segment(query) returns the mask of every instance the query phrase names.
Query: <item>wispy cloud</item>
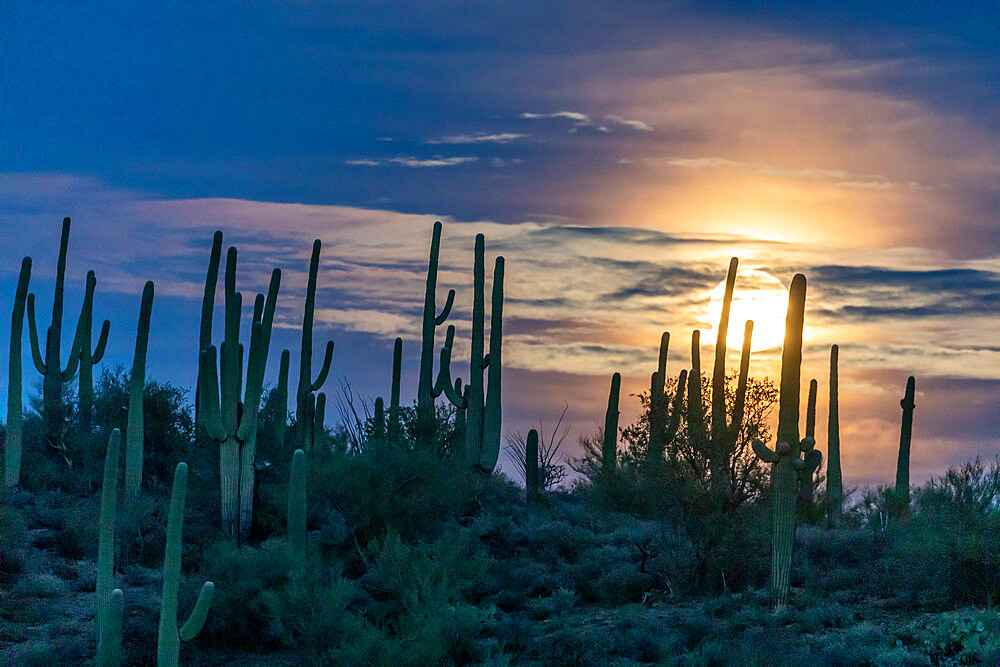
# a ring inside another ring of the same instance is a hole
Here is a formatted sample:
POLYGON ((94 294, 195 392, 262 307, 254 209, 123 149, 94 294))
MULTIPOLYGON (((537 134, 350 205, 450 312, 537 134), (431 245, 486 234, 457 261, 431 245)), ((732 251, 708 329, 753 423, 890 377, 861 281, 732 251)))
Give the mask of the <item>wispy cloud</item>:
POLYGON ((539 119, 562 118, 572 120, 578 125, 588 125, 592 124, 591 118, 586 114, 580 112, 570 111, 560 111, 551 113, 542 113, 524 112, 518 115, 522 119, 539 119))
POLYGON ((398 156, 389 158, 377 159, 368 158, 345 160, 344 164, 355 166, 373 166, 396 165, 412 168, 434 168, 454 166, 478 161, 479 157, 471 156, 463 156, 449 157, 437 156, 430 158, 419 158, 412 156, 398 156))
POLYGON ((463 144, 496 143, 503 144, 512 142, 527 137, 527 134, 521 133, 504 132, 489 134, 483 133, 452 135, 425 141, 424 143, 433 145, 440 144, 463 144))
MULTIPOLYGON (((564 110, 550 113, 544 113, 522 112, 519 117, 525 119, 565 119, 572 120, 574 128, 594 126, 595 122, 591 116, 581 112, 564 110)), ((654 130, 653 126, 641 120, 629 119, 613 114, 604 116, 606 123, 597 125, 596 129, 600 132, 607 133, 613 132, 609 125, 614 125, 637 130, 650 132, 654 130)))
POLYGON ((652 126, 645 122, 640 120, 630 120, 617 115, 607 115, 605 118, 609 121, 638 130, 647 131, 652 131, 655 129, 652 126))

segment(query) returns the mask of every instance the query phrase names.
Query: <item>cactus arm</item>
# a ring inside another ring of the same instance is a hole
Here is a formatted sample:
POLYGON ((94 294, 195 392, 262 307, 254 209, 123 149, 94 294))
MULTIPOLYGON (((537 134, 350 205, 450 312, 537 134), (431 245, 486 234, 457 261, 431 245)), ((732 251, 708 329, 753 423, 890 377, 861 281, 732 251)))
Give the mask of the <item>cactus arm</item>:
POLYGON ((97 345, 91 356, 91 365, 99 363, 103 358, 106 348, 109 334, 110 324, 110 320, 104 320, 99 337, 97 345))
POLYGON ((76 376, 78 368, 81 362, 83 339, 84 337, 79 327, 75 334, 66 368, 62 371, 61 376, 62 382, 66 383, 69 382, 76 376))
POLYGON ((828 511, 827 521, 830 528, 838 528, 842 514, 843 499, 842 476, 840 457, 839 417, 839 380, 838 376, 839 348, 836 344, 831 347, 829 389, 828 428, 827 448, 828 452, 827 481, 828 511))
POLYGON ((442 325, 447 319, 451 312, 456 294, 455 289, 450 289, 446 298, 446 302, 440 314, 436 316, 434 322, 436 326, 442 325))
POLYGON ((276 417, 274 434, 276 443, 280 446, 284 444, 287 428, 287 423, 288 379, 290 360, 290 351, 284 348, 281 353, 279 365, 278 383, 275 391, 276 417))
POLYGON ((210 345, 200 353, 200 374, 202 383, 199 394, 201 403, 201 409, 202 422, 212 440, 223 441, 229 436, 222 420, 219 398, 219 388, 218 367, 216 361, 216 349, 215 345, 210 345))
POLYGON ((607 408, 605 418, 602 452, 602 471, 605 477, 609 478, 614 476, 617 463, 617 442, 618 430, 621 375, 616 372, 612 377, 607 408))
POLYGON ((306 456, 304 450, 298 449, 293 454, 290 472, 287 511, 287 529, 289 545, 294 553, 298 555, 304 555, 307 544, 307 523, 306 498, 307 464, 306 456))
POLYGON ((47 368, 40 350, 35 313, 35 295, 31 293, 27 295, 27 307, 29 338, 33 362, 37 371, 44 376, 47 372, 47 368))
MULTIPOLYGON (((730 259, 720 317, 714 354, 714 360, 712 382, 712 411, 711 438, 713 445, 714 455, 720 459, 724 457, 722 450, 723 442, 729 428, 726 421, 725 384, 725 362, 727 346, 728 327, 738 264, 738 259, 734 257, 730 259)), ((717 471, 723 462, 718 460, 716 467, 717 471)))
POLYGON ((205 623, 209 612, 214 595, 214 582, 208 581, 203 584, 198 597, 194 608, 186 621, 179 631, 179 636, 182 641, 189 641, 198 635, 205 623))
POLYGON ((505 261, 502 256, 496 258, 493 280, 491 300, 489 357, 490 361, 487 376, 487 389, 484 409, 482 447, 479 464, 482 471, 491 473, 499 458, 502 422, 501 385, 502 361, 502 318, 504 269, 505 261))
POLYGON ((322 366, 317 376, 315 381, 311 383, 310 387, 312 391, 316 391, 320 389, 326 381, 330 370, 335 346, 334 341, 330 340, 326 345, 322 366))
POLYGON ((669 344, 669 332, 663 332, 660 343, 657 370, 651 377, 649 412, 649 456, 659 458, 665 450, 666 444, 664 439, 666 424, 666 408, 664 389, 667 359, 669 344))
MULTIPOLYGON (((212 344, 212 323, 214 312, 214 306, 223 238, 222 230, 217 230, 213 236, 213 241, 208 270, 207 271, 202 303, 199 336, 199 353, 212 344)), ((195 422, 196 426, 201 424, 200 411, 200 400, 198 396, 202 385, 200 357, 199 366, 195 395, 195 422)))
POLYGON ((240 394, 239 378, 241 366, 239 356, 239 335, 242 300, 240 293, 236 291, 236 274, 238 255, 236 247, 230 247, 227 253, 224 282, 225 286, 225 298, 224 339, 219 349, 221 372, 219 376, 222 418, 227 432, 235 434, 238 424, 238 406, 240 394))
POLYGON ((779 455, 774 451, 770 449, 767 445, 758 439, 752 439, 752 448, 754 452, 760 460, 766 463, 777 463, 779 459, 779 455))
POLYGON ((101 500, 99 520, 99 543, 97 563, 97 575, 95 599, 96 605, 95 624, 98 629, 98 645, 106 642, 106 633, 109 602, 108 598, 114 582, 113 568, 115 523, 121 441, 121 431, 116 428, 112 432, 107 445, 101 494, 101 500))
POLYGON ((237 433, 238 440, 248 441, 251 436, 256 434, 260 401, 263 390, 263 384, 277 298, 280 287, 281 272, 276 267, 272 272, 266 301, 263 295, 258 295, 255 301, 254 323, 252 324, 250 350, 248 364, 246 390, 243 415, 237 433))
POLYGON ((669 424, 665 434, 665 443, 671 443, 674 439, 678 431, 683 408, 684 397, 688 374, 686 369, 679 372, 677 388, 673 400, 669 424))
POLYGON ((816 379, 811 379, 810 382, 807 403, 805 435, 810 438, 814 438, 815 434, 816 406, 818 383, 816 379))
POLYGON ((142 295, 133 362, 130 377, 130 383, 126 438, 125 488, 127 498, 135 498, 139 494, 143 469, 144 427, 143 411, 146 362, 152 304, 154 293, 154 282, 146 281, 142 295))
POLYGON ((466 417, 466 450, 467 466, 473 470, 478 464, 483 441, 483 421, 484 399, 483 374, 485 307, 485 238, 483 234, 477 234, 475 239, 473 279, 473 300, 470 369, 470 376, 468 384, 468 411, 466 417))
POLYGON ((729 439, 731 447, 735 446, 742 428, 745 414, 745 406, 748 381, 750 354, 753 326, 753 320, 748 320, 745 324, 737 390, 734 406, 732 422, 729 429, 729 439))
POLYGON ((452 324, 447 329, 445 346, 441 349, 440 354, 439 372, 437 380, 432 390, 432 396, 436 398, 444 393, 448 399, 455 407, 462 408, 466 407, 462 398, 460 390, 456 389, 451 377, 450 365, 451 361, 451 354, 454 342, 455 328, 452 324))
POLYGON ((122 590, 116 588, 110 594, 108 600, 108 608, 102 633, 103 639, 99 642, 96 660, 96 667, 118 667, 122 660, 122 625, 124 606, 124 598, 122 590))

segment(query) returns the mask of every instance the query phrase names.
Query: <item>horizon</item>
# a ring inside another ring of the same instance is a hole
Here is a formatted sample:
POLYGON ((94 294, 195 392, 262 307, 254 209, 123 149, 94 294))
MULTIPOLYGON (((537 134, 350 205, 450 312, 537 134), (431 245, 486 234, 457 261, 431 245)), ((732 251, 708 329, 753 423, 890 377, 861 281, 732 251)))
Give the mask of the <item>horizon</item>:
MULTIPOLYGON (((727 12, 640 4, 626 17, 607 4, 551 7, 556 30, 538 28, 543 11, 518 5, 472 16, 444 9, 352 12, 337 8, 221 5, 211 7, 104 10, 5 5, 3 23, 0 125, 0 227, 5 231, 0 307, 9 312, 21 256, 29 255, 40 314, 50 310, 61 220, 72 217, 62 345, 70 343, 88 268, 96 271, 95 319, 112 321, 106 368, 130 362, 142 283, 156 282, 147 375, 193 391, 201 294, 214 229, 240 251, 239 288, 246 294, 264 290, 271 267, 284 272, 265 381, 274 384, 280 349, 297 350, 311 240, 323 240, 314 340, 317 359, 327 338, 337 344, 326 392, 333 400, 342 377, 364 398, 388 394, 393 338, 404 337, 403 403, 415 398, 423 285, 432 222, 444 220, 439 288, 456 288, 454 376, 466 377, 473 237, 485 232, 488 266, 499 253, 506 257, 504 432, 554 424, 565 401, 573 428, 565 453, 602 422, 612 372, 622 372, 623 426, 637 415, 636 393, 648 388, 661 332, 671 332, 668 375, 688 366, 691 330, 702 330, 703 374, 715 339, 709 303, 732 255, 741 261, 737 290, 766 275, 787 286, 796 272, 809 280, 802 381, 819 380, 818 447, 824 452, 829 345, 839 344, 842 463, 846 487, 892 482, 904 385, 911 374, 917 386, 911 471, 915 485, 977 455, 991 461, 1000 447, 1000 232, 1000 108, 996 86, 1000 11, 958 12, 891 4, 849 25, 834 12, 804 9, 783 15, 739 4, 727 12), (176 46, 161 42, 166 34, 184 34, 176 46)), ((777 379, 780 346, 754 351, 750 374, 777 379)), ((25 340, 24 379, 29 394, 36 378, 25 340)), ((739 351, 728 350, 727 370, 738 366, 739 351)))

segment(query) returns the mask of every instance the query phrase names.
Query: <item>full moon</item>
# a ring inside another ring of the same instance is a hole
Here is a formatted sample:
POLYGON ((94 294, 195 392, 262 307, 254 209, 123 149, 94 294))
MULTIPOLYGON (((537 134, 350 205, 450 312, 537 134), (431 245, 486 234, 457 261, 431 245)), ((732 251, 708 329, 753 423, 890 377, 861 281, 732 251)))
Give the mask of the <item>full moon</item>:
MULTIPOLYGON (((782 345, 784 336, 784 324, 788 299, 787 288, 774 276, 761 270, 740 268, 737 274, 730 315, 726 346, 733 349, 742 349, 744 328, 746 320, 753 320, 754 324, 752 333, 751 350, 756 351, 771 349, 782 345)), ((726 287, 724 279, 711 291, 706 316, 713 329, 717 329, 722 310, 722 305, 726 287)), ((713 336, 704 340, 715 341, 713 336)))

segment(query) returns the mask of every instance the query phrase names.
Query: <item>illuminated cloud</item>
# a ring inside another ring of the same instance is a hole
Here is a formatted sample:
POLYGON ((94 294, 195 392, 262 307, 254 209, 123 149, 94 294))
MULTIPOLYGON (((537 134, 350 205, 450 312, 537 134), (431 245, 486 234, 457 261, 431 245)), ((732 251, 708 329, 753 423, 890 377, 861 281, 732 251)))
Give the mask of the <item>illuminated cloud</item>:
POLYGON ((369 158, 345 160, 345 164, 353 166, 366 166, 399 165, 412 168, 435 168, 453 166, 477 161, 480 158, 473 156, 450 157, 437 156, 423 159, 412 156, 397 156, 392 158, 380 159, 373 159, 369 158))
POLYGON ((448 136, 426 141, 425 144, 466 144, 489 143, 496 143, 503 144, 527 137, 529 135, 522 133, 505 132, 507 133, 501 133, 487 134, 483 133, 458 135, 448 136))

